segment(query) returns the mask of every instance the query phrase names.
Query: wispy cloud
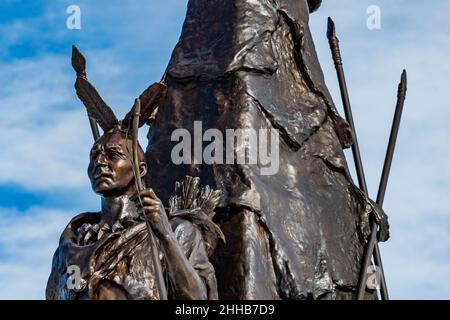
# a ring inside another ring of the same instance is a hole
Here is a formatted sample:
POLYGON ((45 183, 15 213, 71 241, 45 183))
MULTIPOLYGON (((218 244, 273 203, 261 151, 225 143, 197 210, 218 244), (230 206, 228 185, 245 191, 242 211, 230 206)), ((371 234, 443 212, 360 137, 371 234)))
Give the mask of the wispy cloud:
POLYGON ((22 60, 0 65, 3 72, 0 81, 0 85, 3 89, 0 93, 0 141, 3 151, 0 161, 0 183, 16 183, 31 189, 36 188, 72 187, 84 185, 86 178, 84 171, 86 159, 89 148, 89 133, 83 109, 74 105, 71 92, 72 82, 66 71, 65 61, 57 56, 46 56, 30 60, 22 60))
POLYGON ((0 215, 2 222, 0 225, 0 252, 2 259, 0 266, 0 299, 41 299, 45 297, 45 292, 46 282, 50 273, 51 267, 52 256, 58 244, 59 235, 70 219, 77 212, 61 211, 49 208, 33 208, 25 212, 19 212, 6 208, 0 208, 0 215))

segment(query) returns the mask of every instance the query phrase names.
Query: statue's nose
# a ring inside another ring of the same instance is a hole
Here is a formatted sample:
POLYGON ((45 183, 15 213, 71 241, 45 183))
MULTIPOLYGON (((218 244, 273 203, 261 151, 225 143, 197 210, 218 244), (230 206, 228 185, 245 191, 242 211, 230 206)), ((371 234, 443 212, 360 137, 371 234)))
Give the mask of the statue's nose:
POLYGON ((98 166, 103 166, 107 165, 107 160, 105 154, 102 152, 100 152, 95 160, 95 165, 98 166))

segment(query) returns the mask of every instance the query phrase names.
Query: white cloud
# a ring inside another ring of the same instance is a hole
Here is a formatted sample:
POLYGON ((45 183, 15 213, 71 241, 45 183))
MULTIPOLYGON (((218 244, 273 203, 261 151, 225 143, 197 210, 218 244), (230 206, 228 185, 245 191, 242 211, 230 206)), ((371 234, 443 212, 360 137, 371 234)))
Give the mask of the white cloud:
POLYGON ((0 81, 0 85, 3 89, 0 95, 0 140, 3 150, 0 160, 0 183, 15 183, 30 189, 52 188, 61 186, 66 187, 77 187, 86 184, 85 168, 87 164, 90 139, 85 113, 81 106, 73 107, 74 103, 70 91, 73 86, 62 58, 57 56, 49 56, 32 60, 20 60, 0 65, 3 72, 0 81))
POLYGON ((10 208, 0 208, 0 215, 2 222, 0 226, 0 252, 2 259, 0 266, 0 299, 45 299, 45 287, 51 268, 52 256, 58 245, 59 236, 69 221, 77 213, 48 208, 33 208, 25 212, 18 212, 10 208))

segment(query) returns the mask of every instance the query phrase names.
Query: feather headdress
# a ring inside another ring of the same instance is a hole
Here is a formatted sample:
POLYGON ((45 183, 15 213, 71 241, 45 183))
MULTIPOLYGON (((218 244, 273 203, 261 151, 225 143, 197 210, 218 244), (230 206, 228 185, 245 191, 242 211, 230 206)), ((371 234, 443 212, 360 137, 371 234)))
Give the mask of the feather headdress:
MULTIPOLYGON (((75 84, 76 93, 85 106, 89 118, 95 120, 105 133, 115 127, 120 126, 122 130, 132 129, 133 107, 127 114, 123 120, 119 121, 112 110, 102 98, 94 86, 87 80, 86 65, 86 60, 76 46, 72 46, 72 64, 77 76, 75 84)), ((148 87, 140 96, 141 108, 139 128, 148 122, 157 110, 164 100, 167 88, 164 82, 157 82, 148 87)))

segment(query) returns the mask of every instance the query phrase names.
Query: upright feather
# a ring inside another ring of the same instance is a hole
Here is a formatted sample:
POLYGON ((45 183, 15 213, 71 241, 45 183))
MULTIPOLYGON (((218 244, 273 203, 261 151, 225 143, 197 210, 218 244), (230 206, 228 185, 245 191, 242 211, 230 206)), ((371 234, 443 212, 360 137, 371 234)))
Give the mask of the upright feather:
POLYGON ((103 100, 93 85, 87 80, 86 69, 86 61, 84 57, 74 45, 72 48, 72 65, 77 74, 77 79, 75 85, 76 93, 85 106, 89 117, 96 120, 100 126, 105 132, 111 129, 118 124, 118 120, 109 106, 103 100))
MULTIPOLYGON (((153 84, 146 89, 139 97, 141 104, 141 110, 140 114, 139 127, 143 126, 144 124, 148 122, 151 117, 153 113, 162 103, 165 97, 167 86, 163 83, 159 82, 153 84)), ((127 114, 122 122, 131 128, 131 122, 133 118, 134 112, 132 108, 127 114)))

